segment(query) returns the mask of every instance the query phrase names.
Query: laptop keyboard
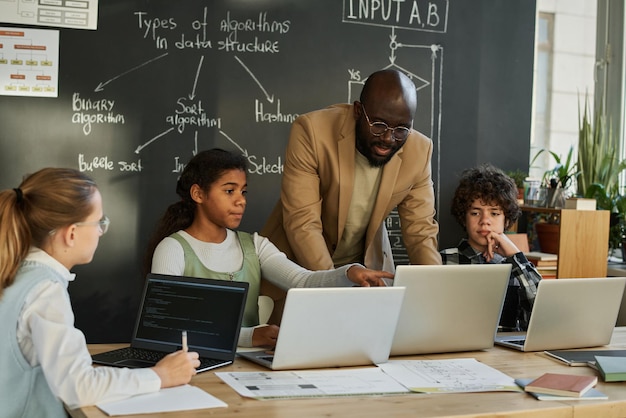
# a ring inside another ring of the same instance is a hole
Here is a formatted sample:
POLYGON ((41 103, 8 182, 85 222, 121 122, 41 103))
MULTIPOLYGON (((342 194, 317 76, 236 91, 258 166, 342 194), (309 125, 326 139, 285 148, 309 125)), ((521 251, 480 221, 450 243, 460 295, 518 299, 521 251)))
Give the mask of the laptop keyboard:
MULTIPOLYGON (((102 360, 106 359, 107 361, 113 363, 131 359, 149 363, 156 363, 162 359, 167 353, 130 347, 126 347, 97 355, 102 360)), ((222 365, 230 364, 231 362, 223 360, 200 357, 200 365, 196 370, 203 371, 222 365)))
POLYGON ((153 363, 155 363, 162 359, 167 353, 130 347, 126 347, 97 355, 96 357, 103 360, 114 363, 120 361, 128 360, 130 359, 143 361, 153 363))

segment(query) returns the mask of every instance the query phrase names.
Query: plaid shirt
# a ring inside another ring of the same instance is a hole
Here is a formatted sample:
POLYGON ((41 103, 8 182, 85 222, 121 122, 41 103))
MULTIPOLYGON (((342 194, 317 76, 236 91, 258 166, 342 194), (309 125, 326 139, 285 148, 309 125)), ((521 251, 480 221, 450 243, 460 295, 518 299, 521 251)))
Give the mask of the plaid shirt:
MULTIPOLYGON (((507 263, 512 264, 511 274, 500 321, 500 325, 503 330, 509 331, 526 330, 534 302, 538 283, 542 278, 532 263, 528 261, 521 251, 510 257, 503 257, 496 253, 490 263, 496 264, 507 263)), ((462 239, 457 248, 451 248, 440 251, 443 264, 483 264, 488 263, 482 254, 471 247, 466 239, 462 239)))

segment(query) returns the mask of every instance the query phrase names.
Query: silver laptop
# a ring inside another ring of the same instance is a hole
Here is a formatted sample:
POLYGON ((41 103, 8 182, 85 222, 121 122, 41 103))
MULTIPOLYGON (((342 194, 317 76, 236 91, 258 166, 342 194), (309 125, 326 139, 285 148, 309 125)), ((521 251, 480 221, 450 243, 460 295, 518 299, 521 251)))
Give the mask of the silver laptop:
POLYGON ((626 326, 626 291, 625 289, 622 299, 616 323, 616 326, 626 326))
POLYGON ((478 264, 474 265, 441 265, 431 266, 423 265, 397 266, 393 285, 407 287, 391 351, 391 356, 402 355, 480 350, 493 347, 511 270, 511 264, 478 264))
POLYGON ((366 365, 387 362, 405 290, 403 287, 334 287, 332 288, 316 288, 292 289, 288 291, 276 346, 272 355, 266 350, 237 352, 240 356, 274 370, 298 369, 366 365))
POLYGON ((148 274, 130 346, 93 355, 92 359, 94 363, 120 367, 151 367, 167 354, 182 349, 182 331, 186 331, 189 350, 199 352, 201 365, 196 370, 200 372, 231 364, 234 359, 248 291, 249 283, 154 274, 148 274))
POLYGON ((522 335, 498 334, 494 343, 523 351, 536 351, 579 348, 601 346, 610 343, 626 282, 626 277, 612 278, 543 279, 539 284, 527 332, 522 335))

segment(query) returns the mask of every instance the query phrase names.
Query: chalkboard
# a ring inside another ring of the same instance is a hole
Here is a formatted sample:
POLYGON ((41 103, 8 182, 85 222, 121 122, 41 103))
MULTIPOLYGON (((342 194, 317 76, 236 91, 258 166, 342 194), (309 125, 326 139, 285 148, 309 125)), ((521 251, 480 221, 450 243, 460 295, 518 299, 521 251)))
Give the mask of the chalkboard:
MULTIPOLYGON (((399 68, 412 78, 418 89, 418 112, 414 126, 434 140, 433 170, 442 248, 456 244, 462 232, 450 217, 448 203, 461 170, 488 160, 505 169, 527 168, 530 132, 535 1, 519 0, 448 1, 444 0, 308 0, 228 1, 108 0, 99 2, 98 30, 47 28, 60 31, 58 98, 0 96, 0 188, 16 187, 22 176, 45 166, 70 166, 91 174, 99 184, 112 226, 102 239, 92 264, 76 267, 77 280, 69 286, 78 325, 86 334, 89 342, 128 341, 142 283, 140 267, 148 239, 159 216, 175 199, 175 181, 187 161, 199 150, 215 147, 241 151, 250 161, 248 210, 240 229, 258 232, 278 198, 285 148, 291 123, 297 115, 332 104, 357 100, 366 75, 385 67, 399 68)), ((404 261, 397 216, 388 220, 400 264, 404 261)))

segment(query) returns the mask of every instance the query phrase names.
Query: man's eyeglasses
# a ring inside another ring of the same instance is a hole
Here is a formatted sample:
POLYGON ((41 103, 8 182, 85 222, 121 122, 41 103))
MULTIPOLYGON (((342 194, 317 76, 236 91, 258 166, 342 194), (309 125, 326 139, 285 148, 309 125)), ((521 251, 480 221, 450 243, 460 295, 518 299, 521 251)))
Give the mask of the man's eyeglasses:
POLYGON ((380 121, 375 122, 371 122, 366 112, 363 104, 361 102, 361 107, 368 123, 370 127, 370 133, 375 136, 382 136, 389 130, 391 131, 392 137, 395 141, 400 142, 405 141, 410 133, 410 129, 404 126, 390 127, 385 123, 380 121))
POLYGON ((110 219, 106 216, 103 217, 103 218, 97 221, 82 222, 78 222, 74 223, 74 225, 79 226, 98 226, 100 230, 100 232, 104 235, 108 230, 110 223, 110 219))

